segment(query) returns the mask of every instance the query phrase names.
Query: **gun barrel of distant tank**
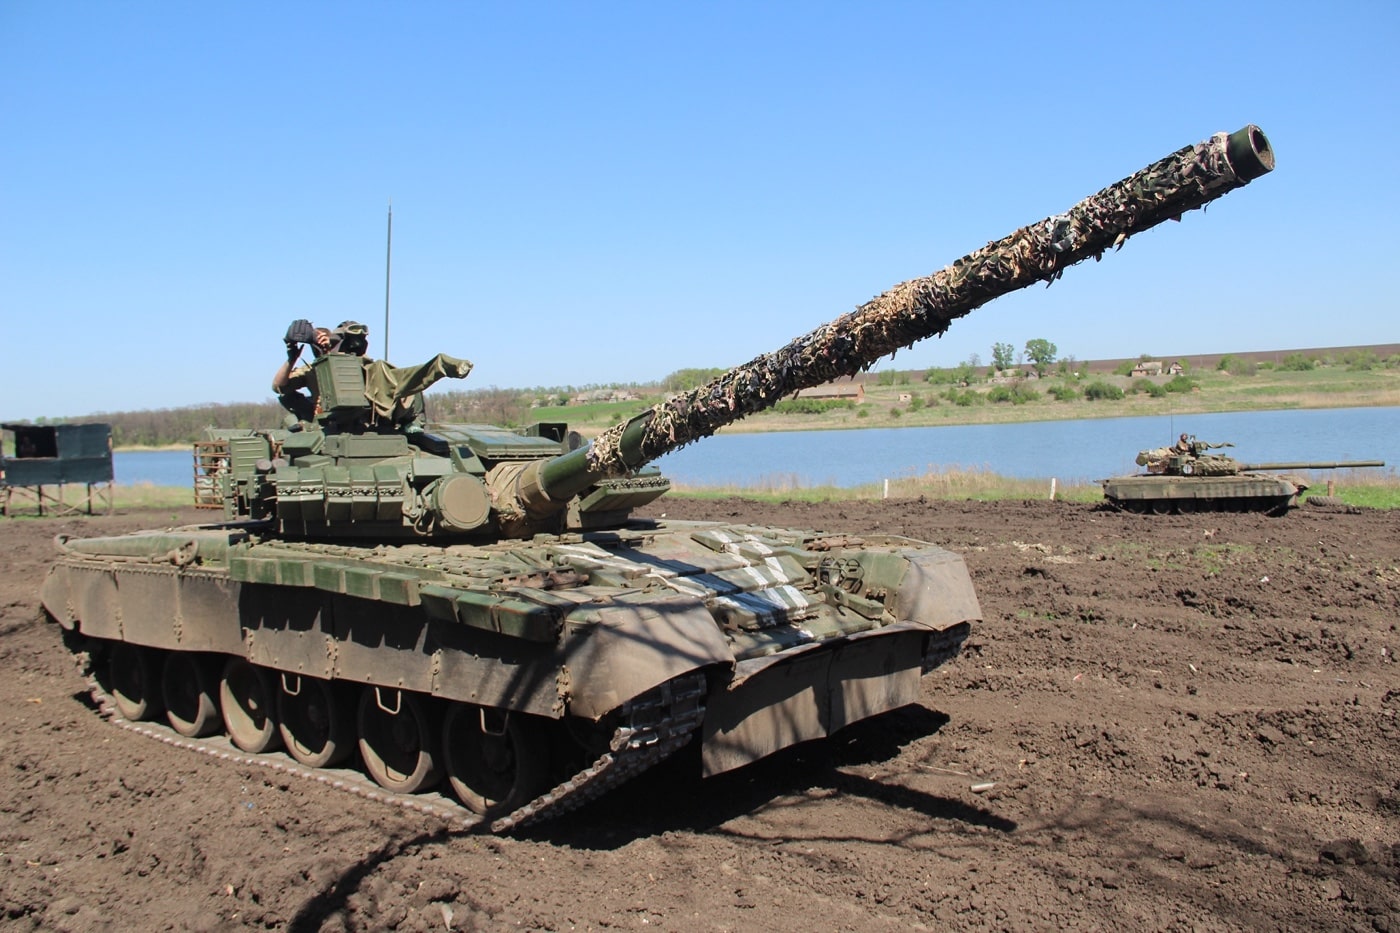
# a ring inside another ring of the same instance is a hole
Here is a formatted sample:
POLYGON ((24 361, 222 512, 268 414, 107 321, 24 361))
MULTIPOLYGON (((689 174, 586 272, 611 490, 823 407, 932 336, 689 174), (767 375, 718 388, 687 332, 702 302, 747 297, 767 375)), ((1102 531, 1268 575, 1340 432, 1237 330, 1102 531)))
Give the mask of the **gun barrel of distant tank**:
POLYGON ((857 373, 882 358, 923 339, 944 333, 952 321, 997 297, 1041 281, 1054 282, 1067 267, 1120 245, 1129 237, 1202 206, 1274 169, 1274 155, 1266 136, 1257 126, 1249 125, 1232 134, 1220 133, 1203 142, 1188 146, 1056 214, 990 243, 933 275, 904 282, 845 315, 698 388, 677 395, 600 434, 590 445, 541 464, 519 488, 522 509, 537 513, 562 504, 600 479, 622 476, 662 456, 799 391, 857 373))
POLYGON ((1304 469, 1336 469, 1385 467, 1384 461, 1374 460, 1365 461, 1307 462, 1279 462, 1242 464, 1240 469, 1244 471, 1258 471, 1304 469))

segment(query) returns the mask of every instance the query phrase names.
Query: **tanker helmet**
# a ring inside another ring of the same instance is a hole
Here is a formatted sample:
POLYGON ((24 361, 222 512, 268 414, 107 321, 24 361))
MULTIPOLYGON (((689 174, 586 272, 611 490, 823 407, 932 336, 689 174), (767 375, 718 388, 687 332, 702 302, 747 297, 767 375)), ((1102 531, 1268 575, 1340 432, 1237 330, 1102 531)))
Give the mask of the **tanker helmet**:
POLYGON ((340 322, 332 332, 338 352, 363 355, 368 351, 368 326, 352 320, 340 322))

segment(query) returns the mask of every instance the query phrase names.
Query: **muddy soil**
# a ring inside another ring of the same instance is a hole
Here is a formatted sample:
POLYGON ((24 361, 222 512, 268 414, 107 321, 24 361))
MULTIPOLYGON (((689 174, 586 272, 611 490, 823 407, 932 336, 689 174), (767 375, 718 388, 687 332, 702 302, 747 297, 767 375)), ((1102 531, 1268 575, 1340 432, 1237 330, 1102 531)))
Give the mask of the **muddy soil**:
POLYGON ((57 533, 105 533, 197 521, 201 513, 158 511, 91 518, 0 520, 0 925, 13 930, 572 930, 1400 930, 1400 512, 1296 510, 1281 519, 1249 515, 1142 517, 1061 503, 839 503, 815 505, 664 500, 653 514, 911 535, 966 555, 985 614, 960 658, 926 678, 921 703, 706 783, 672 763, 573 815, 519 837, 494 838, 451 831, 436 820, 257 767, 239 766, 161 744, 101 721, 53 626, 37 619, 37 591, 57 533))

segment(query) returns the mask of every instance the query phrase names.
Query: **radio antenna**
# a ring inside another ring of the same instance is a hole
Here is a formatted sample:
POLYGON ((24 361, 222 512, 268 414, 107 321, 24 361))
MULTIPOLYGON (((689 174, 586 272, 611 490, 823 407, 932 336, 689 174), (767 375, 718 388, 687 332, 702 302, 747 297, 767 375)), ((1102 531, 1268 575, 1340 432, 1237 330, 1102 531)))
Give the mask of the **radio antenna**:
POLYGON ((386 247, 386 261, 385 310, 383 340, 383 359, 388 360, 389 354, 390 291, 391 279, 392 244, 392 201, 390 200, 388 208, 387 236, 386 247))

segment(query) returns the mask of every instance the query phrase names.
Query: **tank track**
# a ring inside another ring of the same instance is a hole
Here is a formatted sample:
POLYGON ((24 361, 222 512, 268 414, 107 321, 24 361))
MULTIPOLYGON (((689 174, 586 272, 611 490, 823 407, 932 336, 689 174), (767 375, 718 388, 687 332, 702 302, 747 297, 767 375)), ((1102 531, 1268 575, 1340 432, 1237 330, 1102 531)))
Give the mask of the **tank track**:
POLYGON ((1246 514, 1264 514, 1276 517, 1286 514, 1296 500, 1294 495, 1282 496, 1251 496, 1199 499, 1186 498, 1176 499, 1142 499, 1128 500, 1105 498, 1104 502, 1114 510, 1137 514, 1157 515, 1209 513, 1216 512, 1246 514))
POLYGON ((666 682, 624 704, 608 750, 586 768, 521 807, 505 815, 484 818, 442 793, 397 794, 384 790, 362 773, 348 768, 314 769, 280 753, 252 754, 235 747, 225 734, 200 739, 183 736, 164 723, 128 721, 119 714, 114 699, 98 679, 88 640, 80 634, 64 628, 64 639, 101 717, 120 728, 163 743, 241 765, 250 765, 320 783, 335 789, 446 821, 451 827, 503 834, 567 813, 599 797, 675 753, 691 740, 702 724, 707 683, 704 674, 692 671, 666 682))

